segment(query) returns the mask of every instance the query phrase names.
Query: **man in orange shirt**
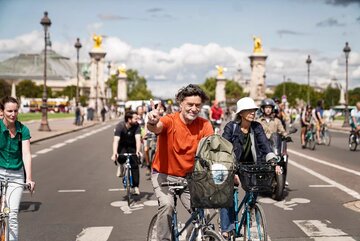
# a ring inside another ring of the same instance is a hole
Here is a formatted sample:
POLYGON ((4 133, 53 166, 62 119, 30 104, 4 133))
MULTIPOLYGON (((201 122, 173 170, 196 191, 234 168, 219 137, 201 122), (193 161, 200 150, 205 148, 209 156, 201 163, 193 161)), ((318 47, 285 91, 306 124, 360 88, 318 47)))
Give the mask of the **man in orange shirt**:
MULTIPOLYGON (((165 116, 160 118, 159 109, 154 109, 148 114, 147 129, 158 135, 157 147, 153 163, 153 170, 151 178, 155 194, 159 202, 157 225, 157 240, 171 240, 171 217, 174 206, 172 194, 167 187, 162 187, 160 183, 167 182, 176 182, 183 181, 187 173, 192 172, 193 168, 195 155, 198 144, 201 138, 213 134, 213 129, 209 121, 199 116, 202 105, 208 98, 205 93, 199 86, 191 84, 179 90, 176 96, 176 100, 180 107, 180 111, 165 116)), ((190 212, 190 197, 189 192, 187 189, 180 197, 180 199, 186 209, 190 212)))

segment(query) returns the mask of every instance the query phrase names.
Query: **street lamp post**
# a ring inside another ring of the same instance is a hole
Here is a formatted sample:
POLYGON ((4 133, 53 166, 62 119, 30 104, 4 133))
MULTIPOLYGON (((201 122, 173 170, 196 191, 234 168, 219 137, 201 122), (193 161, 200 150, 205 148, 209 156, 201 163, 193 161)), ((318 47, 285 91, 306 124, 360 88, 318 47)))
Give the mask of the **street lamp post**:
POLYGON ((48 107, 47 104, 47 87, 46 83, 47 77, 47 55, 48 35, 48 29, 51 25, 51 21, 48 17, 48 13, 49 12, 45 11, 44 16, 41 20, 41 22, 40 22, 44 29, 44 40, 45 44, 44 53, 44 84, 43 88, 42 105, 42 116, 41 123, 39 129, 39 131, 51 131, 51 130, 48 123, 47 112, 48 107))
POLYGON ((77 40, 74 46, 76 48, 77 52, 77 78, 76 95, 76 106, 78 106, 79 102, 79 51, 82 46, 78 37, 77 40))
POLYGON ((349 54, 351 51, 351 47, 350 49, 349 45, 347 41, 343 50, 344 54, 345 52, 346 66, 346 79, 345 96, 345 117, 344 122, 342 126, 345 127, 349 127, 349 111, 348 106, 349 102, 348 89, 348 62, 349 54))
POLYGON ((310 59, 310 55, 308 55, 308 59, 307 57, 306 63, 308 67, 308 81, 307 96, 307 104, 310 104, 310 65, 312 62, 311 57, 310 59))

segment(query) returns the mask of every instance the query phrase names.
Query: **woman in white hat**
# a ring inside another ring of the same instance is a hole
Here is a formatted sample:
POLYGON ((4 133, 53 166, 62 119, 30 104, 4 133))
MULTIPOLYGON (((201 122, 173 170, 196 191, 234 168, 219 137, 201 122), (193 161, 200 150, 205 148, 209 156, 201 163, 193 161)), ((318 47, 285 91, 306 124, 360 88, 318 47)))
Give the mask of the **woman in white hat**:
MULTIPOLYGON (((236 120, 228 122, 224 128, 223 134, 222 136, 233 144, 234 151, 237 162, 244 162, 248 163, 265 162, 266 155, 271 152, 271 149, 262 126, 260 123, 255 121, 255 113, 258 108, 252 98, 248 97, 244 97, 237 102, 237 107, 235 119, 236 120)), ((230 231, 231 231, 235 228, 234 221, 234 208, 222 208, 220 213, 222 234, 226 239, 230 231)), ((235 185, 240 183, 238 175, 235 175, 235 185)))

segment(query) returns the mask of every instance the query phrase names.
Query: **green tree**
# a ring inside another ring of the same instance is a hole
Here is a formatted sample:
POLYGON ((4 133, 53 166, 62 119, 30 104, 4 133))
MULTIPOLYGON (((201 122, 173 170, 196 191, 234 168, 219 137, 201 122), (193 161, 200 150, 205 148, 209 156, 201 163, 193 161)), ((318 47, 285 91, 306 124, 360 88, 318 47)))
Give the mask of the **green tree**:
POLYGON ((340 95, 340 90, 337 88, 332 88, 331 85, 328 85, 326 89, 324 91, 322 96, 323 96, 324 103, 324 107, 325 109, 329 109, 332 106, 334 106, 338 104, 339 103, 340 95))
POLYGON ((8 96, 11 95, 11 85, 4 80, 0 80, 0 98, 4 96, 8 96))
POLYGON ((206 93, 210 100, 211 101, 215 99, 215 93, 216 83, 216 79, 213 77, 209 77, 211 78, 207 78, 204 83, 199 85, 204 91, 206 93))
POLYGON ((36 83, 31 80, 23 80, 19 82, 16 87, 16 92, 17 96, 23 96, 29 98, 40 98, 42 95, 42 88, 41 88, 35 84, 36 83))
POLYGON ((145 78, 139 75, 137 71, 135 70, 129 69, 125 72, 127 73, 128 85, 127 84, 128 92, 128 99, 131 100, 143 100, 153 98, 151 91, 147 89, 147 82, 145 78))
POLYGON ((350 90, 349 90, 348 94, 349 92, 349 105, 356 105, 356 102, 360 101, 360 87, 357 87, 357 88, 350 90))
POLYGON ((74 98, 76 98, 76 86, 74 85, 70 85, 72 86, 67 86, 61 91, 56 93, 56 95, 57 97, 64 96, 68 97, 70 101, 71 100, 74 98))
MULTIPOLYGON (((147 82, 145 78, 139 75, 137 71, 135 70, 130 69, 126 70, 128 82, 127 81, 128 99, 131 100, 143 100, 153 98, 153 96, 150 90, 148 90, 147 86, 147 82)), ((112 75, 107 81, 106 84, 110 87, 112 94, 112 98, 109 102, 115 104, 116 102, 115 97, 116 99, 117 93, 118 78, 116 75, 112 75)))
POLYGON ((227 82, 226 80, 225 90, 227 103, 228 105, 232 105, 236 103, 240 98, 244 97, 243 89, 236 81, 232 80, 228 80, 227 82))
POLYGON ((299 84, 292 82, 285 82, 287 83, 282 83, 276 86, 274 93, 272 97, 272 98, 276 97, 280 98, 283 96, 284 86, 285 84, 285 94, 290 105, 291 106, 295 106, 297 100, 302 100, 305 102, 307 101, 307 97, 308 89, 309 87, 310 98, 310 102, 312 106, 315 106, 317 100, 321 98, 321 95, 314 90, 315 89, 304 84, 299 84))

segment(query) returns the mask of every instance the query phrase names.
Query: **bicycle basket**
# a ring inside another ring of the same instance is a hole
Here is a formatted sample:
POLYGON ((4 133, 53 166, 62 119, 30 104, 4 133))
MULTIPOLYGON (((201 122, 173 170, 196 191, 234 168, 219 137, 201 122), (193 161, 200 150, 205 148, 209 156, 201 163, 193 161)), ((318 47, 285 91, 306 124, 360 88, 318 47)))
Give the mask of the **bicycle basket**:
POLYGON ((239 169, 241 185, 243 189, 244 190, 250 192, 248 191, 257 192, 268 192, 272 190, 272 180, 274 176, 274 168, 270 165, 272 164, 263 163, 261 164, 256 164, 240 165, 240 169, 239 169))
POLYGON ((191 205, 192 208, 213 208, 232 207, 233 205, 234 174, 234 170, 212 170, 209 172, 205 171, 201 172, 199 171, 190 173, 187 177, 189 190, 190 191, 191 205))

